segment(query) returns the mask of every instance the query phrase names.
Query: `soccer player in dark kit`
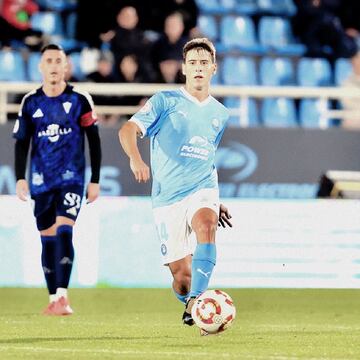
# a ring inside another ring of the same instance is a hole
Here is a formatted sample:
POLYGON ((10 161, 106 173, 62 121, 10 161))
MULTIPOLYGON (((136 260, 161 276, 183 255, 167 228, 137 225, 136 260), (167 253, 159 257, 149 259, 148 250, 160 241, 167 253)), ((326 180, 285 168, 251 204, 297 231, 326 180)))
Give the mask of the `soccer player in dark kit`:
POLYGON ((28 182, 25 178, 27 155, 31 144, 31 159, 29 175, 30 192, 34 205, 34 213, 42 244, 41 262, 49 293, 49 303, 43 313, 47 315, 71 315, 73 311, 70 306, 67 292, 74 258, 73 235, 73 227, 79 213, 84 192, 85 160, 84 146, 86 133, 89 145, 91 168, 91 179, 86 189, 87 202, 92 202, 98 198, 101 156, 101 147, 96 116, 94 112, 92 99, 88 93, 80 91, 66 83, 64 78, 67 67, 66 55, 61 47, 55 44, 50 44, 43 48, 39 68, 43 78, 42 86, 30 92, 24 96, 13 133, 16 140, 15 148, 16 192, 20 199, 26 201, 29 191, 28 182))

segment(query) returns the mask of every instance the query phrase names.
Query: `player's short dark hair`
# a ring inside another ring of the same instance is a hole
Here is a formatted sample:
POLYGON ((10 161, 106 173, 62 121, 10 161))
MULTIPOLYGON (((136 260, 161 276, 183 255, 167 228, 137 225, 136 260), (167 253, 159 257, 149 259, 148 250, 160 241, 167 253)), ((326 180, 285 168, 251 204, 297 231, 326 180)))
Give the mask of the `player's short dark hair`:
POLYGON ((50 50, 56 50, 64 52, 64 50, 61 46, 57 44, 52 43, 47 45, 46 45, 41 49, 41 53, 42 55, 45 51, 50 50))
POLYGON ((210 53, 212 61, 214 64, 216 61, 216 50, 213 44, 209 39, 205 38, 194 38, 186 43, 184 46, 183 51, 183 62, 185 63, 187 53, 191 50, 195 49, 200 50, 198 49, 202 49, 210 53))

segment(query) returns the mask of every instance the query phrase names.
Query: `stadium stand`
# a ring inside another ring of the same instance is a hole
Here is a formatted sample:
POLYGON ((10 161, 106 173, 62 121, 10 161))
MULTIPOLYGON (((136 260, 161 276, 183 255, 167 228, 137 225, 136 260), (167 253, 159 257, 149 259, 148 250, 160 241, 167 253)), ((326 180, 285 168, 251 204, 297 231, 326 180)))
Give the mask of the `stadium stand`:
MULTIPOLYGON (((330 64, 328 59, 303 57, 306 52, 306 46, 300 43, 294 36, 291 22, 297 11, 294 0, 195 0, 199 11, 197 26, 199 33, 211 39, 216 45, 218 53, 218 71, 212 81, 213 85, 240 86, 340 86, 350 73, 351 64, 349 59, 341 58, 330 64)), ((319 102, 315 99, 306 99, 298 103, 296 108, 292 99, 274 98, 261 101, 243 98, 234 98, 229 96, 224 98, 225 103, 234 108, 240 108, 239 113, 243 118, 237 116, 235 111, 229 123, 233 126, 294 126, 298 124, 305 127, 324 127, 322 111, 340 106, 335 102, 319 102)), ((48 40, 60 43, 69 55, 73 69, 73 76, 83 82, 89 73, 94 70, 98 49, 91 48, 84 42, 76 40, 78 16, 77 12, 78 0, 37 0, 40 10, 31 17, 32 28, 43 31, 48 40)), ((25 50, 26 46, 13 41, 13 49, 6 51, 0 47, 0 81, 33 81, 38 82, 42 79, 36 67, 40 54, 32 49, 25 50)), ((109 47, 109 42, 103 42, 103 48, 109 47)))

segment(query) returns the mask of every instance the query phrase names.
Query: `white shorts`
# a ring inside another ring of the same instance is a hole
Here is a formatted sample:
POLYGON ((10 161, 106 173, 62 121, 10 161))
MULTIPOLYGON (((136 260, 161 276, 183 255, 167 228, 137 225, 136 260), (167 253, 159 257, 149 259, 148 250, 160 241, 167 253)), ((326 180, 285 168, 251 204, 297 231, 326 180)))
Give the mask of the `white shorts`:
POLYGON ((165 265, 183 258, 192 253, 197 242, 190 236, 192 232, 191 223, 194 215, 200 208, 211 208, 218 216, 220 203, 218 189, 202 189, 171 205, 155 208, 153 210, 154 217, 158 235, 161 244, 160 248, 163 260, 163 264, 165 265))

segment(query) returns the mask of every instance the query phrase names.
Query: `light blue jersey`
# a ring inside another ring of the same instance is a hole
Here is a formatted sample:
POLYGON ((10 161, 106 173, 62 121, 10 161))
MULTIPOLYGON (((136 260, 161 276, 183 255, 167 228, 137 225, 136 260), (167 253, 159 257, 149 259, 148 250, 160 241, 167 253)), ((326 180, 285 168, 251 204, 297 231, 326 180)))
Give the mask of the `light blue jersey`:
POLYGON ((166 206, 181 200, 190 194, 204 188, 218 188, 217 173, 214 163, 215 153, 225 128, 226 122, 229 116, 228 110, 219 102, 211 96, 201 102, 191 95, 183 88, 177 90, 160 92, 152 96, 149 100, 130 120, 136 123, 140 128, 144 136, 149 136, 151 141, 151 165, 153 181, 152 190, 153 207, 166 206))

